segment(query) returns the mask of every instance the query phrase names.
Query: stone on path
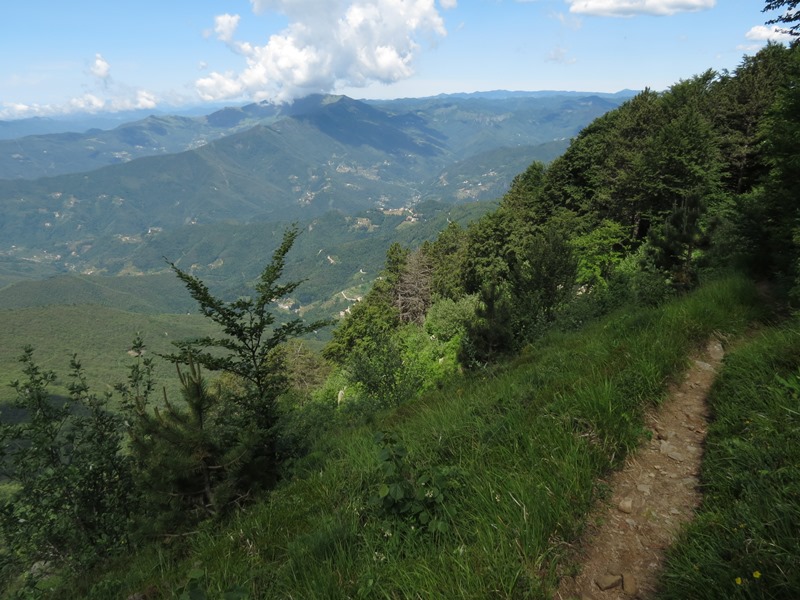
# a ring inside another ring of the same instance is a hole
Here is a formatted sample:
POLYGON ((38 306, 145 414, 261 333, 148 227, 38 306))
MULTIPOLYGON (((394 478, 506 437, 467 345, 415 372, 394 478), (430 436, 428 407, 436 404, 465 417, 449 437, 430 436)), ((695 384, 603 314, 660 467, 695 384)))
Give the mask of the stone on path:
POLYGON ((622 573, 623 585, 623 589, 624 593, 631 596, 635 596, 637 594, 638 590, 635 577, 629 572, 622 573))
POLYGON ((620 586, 623 582, 623 577, 619 575, 599 575, 595 580, 595 582, 600 589, 604 591, 620 586))

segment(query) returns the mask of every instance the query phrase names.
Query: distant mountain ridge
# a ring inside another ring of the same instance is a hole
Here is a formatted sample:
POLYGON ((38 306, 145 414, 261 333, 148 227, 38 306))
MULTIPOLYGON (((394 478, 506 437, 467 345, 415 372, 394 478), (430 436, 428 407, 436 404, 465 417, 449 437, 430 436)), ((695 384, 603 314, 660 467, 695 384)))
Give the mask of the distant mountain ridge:
MULTIPOLYGON (((78 165, 82 159, 82 147, 92 135, 96 146, 101 138, 143 147, 163 139, 163 153, 90 170, 44 178, 0 180, 0 256, 10 272, 18 274, 20 262, 32 266, 47 264, 56 269, 89 272, 97 268, 89 259, 100 243, 134 247, 157 235, 182 227, 222 222, 237 223, 308 220, 334 209, 348 215, 370 209, 410 208, 425 200, 458 203, 499 198, 514 176, 534 160, 548 162, 565 150, 568 140, 595 118, 623 102, 594 95, 546 95, 540 98, 447 97, 365 102, 342 96, 313 95, 283 106, 260 103, 220 110, 200 118, 153 117, 106 132, 44 136, 53 149, 47 152, 55 164, 78 165), (194 135, 217 128, 218 138, 197 145, 194 135), (167 152, 167 146, 187 144, 198 146, 181 152, 167 152)), ((43 138, 23 138, 19 144, 43 138)))
MULTIPOLYGON (((318 110, 324 102, 343 97, 314 95, 283 105, 277 105, 266 102, 253 103, 237 107, 225 107, 204 115, 148 114, 144 111, 132 111, 115 115, 98 115, 93 118, 51 119, 37 117, 15 121, 0 121, 0 179, 31 179, 92 170, 113 164, 123 163, 143 156, 162 155, 194 149, 220 138, 257 125, 268 125, 281 118, 296 117, 318 110)), ((627 89, 613 94, 551 91, 521 92, 498 91, 449 94, 417 99, 355 101, 382 109, 403 110, 411 106, 430 108, 434 105, 450 102, 483 100, 479 110, 545 111, 553 99, 588 98, 609 101, 613 106, 636 93, 627 89), (504 103, 506 107, 490 106, 488 102, 504 103), (515 107, 504 101, 517 100, 515 107)))

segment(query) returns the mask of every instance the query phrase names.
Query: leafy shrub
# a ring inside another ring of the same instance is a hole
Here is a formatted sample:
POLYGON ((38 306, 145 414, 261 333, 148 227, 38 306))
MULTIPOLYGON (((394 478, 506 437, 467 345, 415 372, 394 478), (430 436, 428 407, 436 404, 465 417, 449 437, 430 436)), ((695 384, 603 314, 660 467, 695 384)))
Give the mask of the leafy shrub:
POLYGON ((74 356, 71 363, 70 397, 64 401, 50 396, 47 388, 55 379, 55 372, 41 370, 34 362, 32 348, 27 347, 20 360, 27 380, 12 383, 17 395, 14 405, 26 413, 27 419, 15 424, 0 423, 0 457, 5 471, 15 486, 3 499, 0 508, 0 531, 3 542, 13 549, 13 558, 25 569, 37 562, 62 566, 77 570, 91 566, 103 555, 127 546, 129 520, 137 498, 132 483, 130 460, 122 453, 121 418, 107 411, 109 397, 90 393, 81 364, 74 356))
POLYGON ((349 380, 358 385, 363 393, 362 400, 375 408, 397 406, 418 394, 422 386, 423 376, 410 361, 406 361, 407 347, 401 334, 386 334, 359 346, 352 351, 345 365, 345 370, 349 380))
POLYGON ((377 516, 398 527, 402 533, 415 535, 421 532, 436 536, 449 532, 449 521, 453 516, 452 497, 461 486, 459 469, 453 467, 437 466, 422 470, 415 469, 408 459, 408 452, 392 433, 379 432, 374 438, 380 449, 379 454, 381 481, 375 487, 369 498, 368 504, 376 510, 377 516))
POLYGON ((446 342, 458 336, 462 336, 466 333, 468 324, 474 319, 478 301, 477 295, 470 295, 456 301, 449 298, 442 298, 436 301, 430 308, 426 316, 424 327, 426 332, 440 340, 446 342))

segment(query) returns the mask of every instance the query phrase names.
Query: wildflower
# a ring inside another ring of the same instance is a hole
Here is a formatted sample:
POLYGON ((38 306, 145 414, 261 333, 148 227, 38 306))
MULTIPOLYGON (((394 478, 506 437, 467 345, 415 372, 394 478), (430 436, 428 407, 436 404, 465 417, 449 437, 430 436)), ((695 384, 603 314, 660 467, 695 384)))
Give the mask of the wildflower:
POLYGON ((740 577, 736 577, 735 579, 735 583, 738 585, 742 585, 742 578, 740 577))
POLYGON ((758 579, 762 576, 761 575, 760 571, 757 570, 753 572, 753 577, 754 579, 758 579))

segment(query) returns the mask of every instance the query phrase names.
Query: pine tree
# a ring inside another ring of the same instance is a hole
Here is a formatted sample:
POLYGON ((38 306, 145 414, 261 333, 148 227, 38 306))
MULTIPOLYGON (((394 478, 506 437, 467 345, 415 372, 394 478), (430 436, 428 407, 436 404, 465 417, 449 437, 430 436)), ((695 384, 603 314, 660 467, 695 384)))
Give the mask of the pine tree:
MULTIPOLYGON (((248 459, 245 437, 238 440, 225 438, 221 420, 222 412, 218 398, 209 392, 200 369, 190 357, 186 370, 176 367, 181 386, 182 398, 180 403, 171 402, 164 390, 161 406, 152 406, 148 395, 125 394, 125 406, 129 419, 130 448, 136 463, 137 482, 145 493, 146 514, 150 515, 145 525, 148 530, 159 533, 171 530, 192 520, 215 515, 246 492, 238 486, 235 475, 239 466, 248 459)), ((139 356, 144 352, 140 339, 134 347, 139 356)))
POLYGON ((275 403, 278 396, 286 389, 288 382, 284 361, 283 344, 289 340, 315 331, 329 324, 326 320, 307 324, 298 318, 276 325, 276 316, 271 310, 278 302, 291 294, 303 281, 279 283, 284 270, 286 256, 300 232, 295 225, 284 233, 282 242, 261 274, 255 286, 255 297, 242 297, 230 303, 214 296, 202 281, 170 263, 173 270, 199 305, 201 313, 219 325, 223 335, 206 337, 175 344, 180 352, 165 357, 176 364, 189 364, 190 360, 210 371, 225 372, 239 377, 249 385, 250 391, 245 397, 238 399, 243 416, 265 433, 274 427, 277 416, 275 403))

